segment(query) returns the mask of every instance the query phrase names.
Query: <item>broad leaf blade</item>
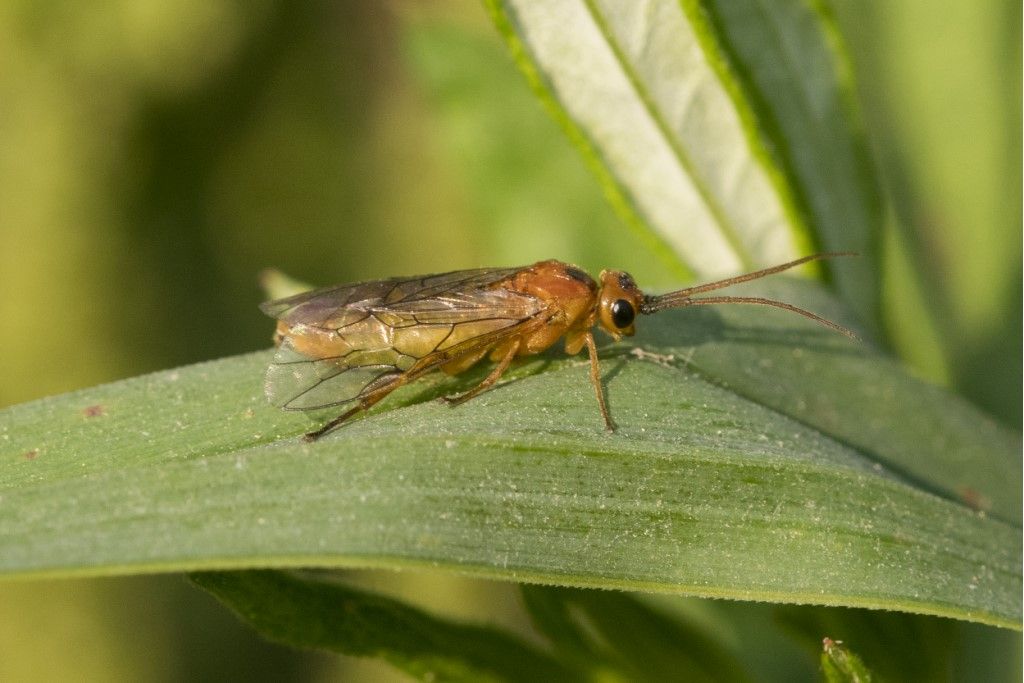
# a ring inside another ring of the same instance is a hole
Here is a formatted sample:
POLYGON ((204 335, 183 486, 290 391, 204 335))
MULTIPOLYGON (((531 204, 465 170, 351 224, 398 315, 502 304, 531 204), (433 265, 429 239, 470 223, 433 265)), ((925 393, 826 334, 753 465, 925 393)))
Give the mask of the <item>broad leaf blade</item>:
POLYGON ((303 578, 276 571, 252 571, 248 572, 213 572, 193 574, 191 580, 217 597, 266 638, 295 647, 330 650, 341 654, 381 658, 417 678, 430 681, 493 681, 584 680, 578 673, 564 667, 551 657, 505 632, 493 628, 454 623, 431 615, 393 599, 359 590, 330 580, 303 578))
MULTIPOLYGON (((829 425, 859 422, 855 409, 815 429, 720 384, 701 364, 703 352, 665 362, 649 354, 679 351, 664 342, 683 331, 710 344, 740 341, 771 359, 858 356, 860 381, 883 385, 894 369, 887 360, 791 314, 731 307, 726 318, 711 318, 686 311, 646 319, 636 340, 648 353, 642 361, 623 347, 609 349, 602 365, 618 433, 603 432, 584 364, 572 359, 535 361, 518 370, 519 377, 454 410, 432 401, 395 409, 450 387, 440 377, 390 398, 375 412, 310 445, 297 438, 311 423, 265 405, 260 387, 269 351, 161 373, 7 409, 0 414, 0 571, 21 575, 60 575, 253 566, 439 566, 509 579, 779 601, 864 606, 938 614, 1013 627, 1020 623, 1021 528, 934 493, 943 482, 905 476, 872 452, 860 451, 828 435, 829 425)), ((978 466, 1012 461, 1011 437, 987 441, 979 429, 978 466)), ((885 430, 909 428, 919 416, 910 391, 885 430)), ((813 388, 838 406, 853 387, 825 382, 813 388)), ((1016 484, 1008 479, 987 496, 1002 501, 1016 484)), ((798 286, 791 301, 811 306, 815 297, 798 286)), ((956 399, 947 396, 949 415, 972 414, 956 399)), ((938 457, 929 446, 915 454, 922 461, 938 457)))
MULTIPOLYGON (((754 2, 721 8, 714 2, 661 0, 639 3, 581 0, 535 3, 524 0, 487 0, 495 22, 532 85, 595 168, 607 194, 629 223, 657 234, 696 274, 711 277, 783 262, 819 243, 835 249, 870 251, 881 205, 875 187, 865 175, 866 160, 848 90, 848 69, 827 16, 793 1, 768 9, 754 2)), ((838 265, 844 292, 870 320, 874 315, 875 289, 866 261, 838 265)))

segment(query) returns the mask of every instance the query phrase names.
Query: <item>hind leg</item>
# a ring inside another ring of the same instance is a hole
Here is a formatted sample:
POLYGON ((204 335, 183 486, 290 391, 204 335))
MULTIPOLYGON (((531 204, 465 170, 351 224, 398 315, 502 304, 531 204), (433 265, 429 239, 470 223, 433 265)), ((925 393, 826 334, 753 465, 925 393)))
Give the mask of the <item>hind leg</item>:
POLYGON ((335 428, 357 413, 367 410, 396 389, 418 377, 429 368, 391 374, 378 378, 364 388, 365 394, 358 399, 358 403, 354 406, 328 422, 318 429, 304 435, 304 440, 308 442, 314 441, 321 436, 335 428))

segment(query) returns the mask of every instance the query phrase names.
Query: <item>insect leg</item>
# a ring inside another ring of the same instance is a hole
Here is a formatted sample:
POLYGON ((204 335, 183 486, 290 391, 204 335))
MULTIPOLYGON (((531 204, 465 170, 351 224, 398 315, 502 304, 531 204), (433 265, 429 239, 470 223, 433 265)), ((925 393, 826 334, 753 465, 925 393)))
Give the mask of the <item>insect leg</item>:
POLYGON ((382 385, 360 398, 358 404, 331 420, 315 431, 305 434, 303 438, 306 442, 311 442, 335 428, 352 416, 362 411, 367 410, 393 391, 413 378, 409 372, 395 376, 393 380, 382 385))
POLYGON ((473 398, 481 393, 494 384, 508 368, 515 356, 520 346, 520 341, 518 340, 511 344, 508 351, 498 364, 484 380, 475 387, 462 394, 449 397, 441 397, 448 405, 457 405, 465 402, 473 398))
POLYGON ((606 429, 610 432, 615 431, 615 426, 611 418, 607 407, 603 389, 601 383, 597 350, 593 335, 589 330, 584 337, 590 360, 590 375, 592 383, 594 387, 602 416, 605 422, 606 429))
POLYGON ((362 400, 360 403, 325 424, 317 430, 307 433, 303 437, 303 441, 310 442, 317 440, 318 438, 339 425, 350 417, 359 412, 368 408, 370 405, 364 405, 362 400))

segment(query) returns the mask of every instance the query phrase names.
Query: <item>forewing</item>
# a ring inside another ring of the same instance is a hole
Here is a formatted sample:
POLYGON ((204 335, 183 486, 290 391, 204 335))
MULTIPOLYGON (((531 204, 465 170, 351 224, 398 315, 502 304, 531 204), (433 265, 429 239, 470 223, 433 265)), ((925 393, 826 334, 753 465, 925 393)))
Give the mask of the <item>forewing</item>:
POLYGON ((266 314, 290 324, 301 324, 321 326, 332 322, 335 326, 346 323, 345 311, 352 308, 361 311, 374 307, 384 308, 426 301, 463 292, 480 291, 516 273, 520 268, 482 269, 457 271, 441 274, 394 278, 327 287, 264 303, 260 307, 266 314))
POLYGON ((420 373, 467 354, 480 353, 536 322, 546 309, 542 301, 534 297, 491 285, 512 275, 519 269, 489 269, 364 283, 315 291, 264 305, 264 310, 286 322, 290 327, 267 374, 266 392, 272 403, 290 410, 306 410, 352 402, 410 372, 420 373))

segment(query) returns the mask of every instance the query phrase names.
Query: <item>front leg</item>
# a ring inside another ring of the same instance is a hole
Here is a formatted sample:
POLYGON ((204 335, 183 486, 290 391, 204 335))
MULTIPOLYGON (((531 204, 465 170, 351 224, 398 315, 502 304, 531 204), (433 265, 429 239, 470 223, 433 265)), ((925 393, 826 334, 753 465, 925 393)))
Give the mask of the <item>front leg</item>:
POLYGON ((601 413, 604 420, 607 431, 612 432, 616 430, 607 407, 603 388, 601 384, 598 357, 596 345, 593 335, 590 331, 587 331, 583 338, 588 351, 590 362, 590 377, 595 390, 601 413))

